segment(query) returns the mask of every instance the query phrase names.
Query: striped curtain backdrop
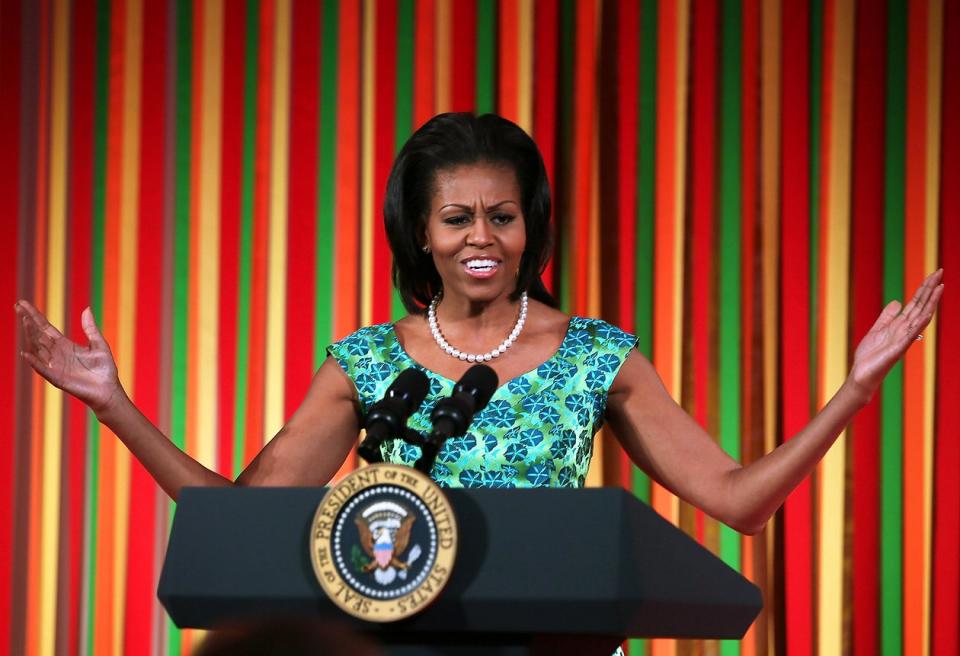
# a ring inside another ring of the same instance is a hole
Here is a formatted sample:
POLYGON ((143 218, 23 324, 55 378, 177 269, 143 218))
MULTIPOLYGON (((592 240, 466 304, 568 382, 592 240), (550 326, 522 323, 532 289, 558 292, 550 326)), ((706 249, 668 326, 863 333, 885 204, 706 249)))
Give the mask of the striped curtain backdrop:
MULTIPOLYGON (((653 484, 627 461, 609 432, 598 439, 589 484, 624 485, 763 588, 766 609, 742 642, 632 641, 631 654, 960 654, 960 401, 957 280, 960 258, 960 0, 0 0, 0 298, 29 298, 72 338, 83 341, 79 313, 89 304, 113 348, 127 392, 178 446, 223 475, 236 476, 298 405, 330 342, 363 325, 397 318, 402 311, 390 284, 390 256, 380 218, 391 159, 412 131, 438 111, 498 112, 527 129, 542 149, 555 194, 556 253, 545 277, 567 312, 604 318, 636 333, 671 394, 738 460, 747 464, 795 434, 841 385, 858 342, 888 299, 904 297, 932 269, 945 266, 947 290, 936 322, 761 535, 743 538, 653 484)), ((154 592, 173 506, 121 444, 82 407, 39 379, 17 357, 20 339, 12 310, 0 326, 0 650, 12 654, 186 654, 203 636, 171 627, 154 592)))

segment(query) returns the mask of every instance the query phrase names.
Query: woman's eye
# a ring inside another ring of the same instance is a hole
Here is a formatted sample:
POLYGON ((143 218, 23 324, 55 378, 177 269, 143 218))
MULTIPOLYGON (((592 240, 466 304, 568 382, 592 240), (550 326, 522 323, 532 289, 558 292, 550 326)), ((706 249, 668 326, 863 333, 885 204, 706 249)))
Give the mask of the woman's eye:
POLYGON ((497 214, 492 217, 492 223, 499 225, 505 225, 509 223, 514 219, 513 215, 507 214, 497 214))
POLYGON ((469 221, 469 217, 465 215, 454 215, 456 216, 447 217, 444 222, 451 225, 463 225, 469 221))

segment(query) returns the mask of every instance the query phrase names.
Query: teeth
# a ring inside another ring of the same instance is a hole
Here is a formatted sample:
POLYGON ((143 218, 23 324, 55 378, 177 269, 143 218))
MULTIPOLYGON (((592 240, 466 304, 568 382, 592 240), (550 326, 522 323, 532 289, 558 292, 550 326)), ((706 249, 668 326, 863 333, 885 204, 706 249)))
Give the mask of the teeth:
POLYGON ((489 271, 497 266, 497 262, 490 259, 475 259, 467 262, 466 265, 470 270, 479 271, 489 271))

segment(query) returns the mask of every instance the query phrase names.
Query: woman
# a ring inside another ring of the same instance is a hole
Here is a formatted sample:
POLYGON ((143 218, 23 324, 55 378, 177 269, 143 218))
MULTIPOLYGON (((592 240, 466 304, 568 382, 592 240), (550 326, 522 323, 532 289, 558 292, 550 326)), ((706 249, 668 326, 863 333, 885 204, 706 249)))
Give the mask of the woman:
MULTIPOLYGON (((650 363, 634 348, 636 339, 601 321, 568 317, 558 311, 539 279, 549 251, 550 194, 542 160, 532 140, 516 125, 493 115, 444 114, 436 117, 416 132, 397 157, 388 184, 384 218, 395 262, 394 281, 410 314, 396 323, 364 328, 329 348, 331 355, 319 369, 301 406, 234 483, 207 469, 178 449, 135 408, 121 387, 112 355, 87 308, 80 319, 90 346, 72 344, 25 300, 15 305, 24 327, 24 358, 45 379, 82 400, 121 439, 173 499, 184 485, 320 485, 332 478, 356 441, 365 411, 405 366, 427 370, 431 394, 410 424, 423 432, 434 400, 444 395, 475 360, 494 367, 502 384, 465 437, 446 443, 431 474, 446 485, 583 485, 593 434, 606 417, 632 460, 664 486, 744 534, 758 532, 790 491, 811 471, 855 413, 868 402, 886 373, 927 326, 942 294, 942 270, 929 275, 905 308, 890 302, 856 350, 850 375, 830 402, 797 436, 746 467, 735 462, 670 398, 650 363)), ((415 449, 398 443, 384 446, 385 460, 413 463, 415 449)))

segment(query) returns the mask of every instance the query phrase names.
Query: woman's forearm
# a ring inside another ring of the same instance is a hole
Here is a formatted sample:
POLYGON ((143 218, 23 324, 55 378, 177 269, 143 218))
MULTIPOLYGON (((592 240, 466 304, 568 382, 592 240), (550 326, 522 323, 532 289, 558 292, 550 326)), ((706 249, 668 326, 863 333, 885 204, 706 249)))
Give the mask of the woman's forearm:
POLYGON ((776 449, 750 464, 731 471, 728 478, 730 506, 729 524, 742 532, 750 534, 758 532, 780 507, 793 489, 810 474, 855 415, 869 400, 869 395, 848 380, 807 426, 776 449))
POLYGON ((199 463, 179 448, 151 422, 131 401, 121 389, 108 406, 96 413, 99 421, 113 432, 147 470, 161 487, 173 500, 177 499, 182 488, 192 486, 232 486, 233 482, 199 463))

